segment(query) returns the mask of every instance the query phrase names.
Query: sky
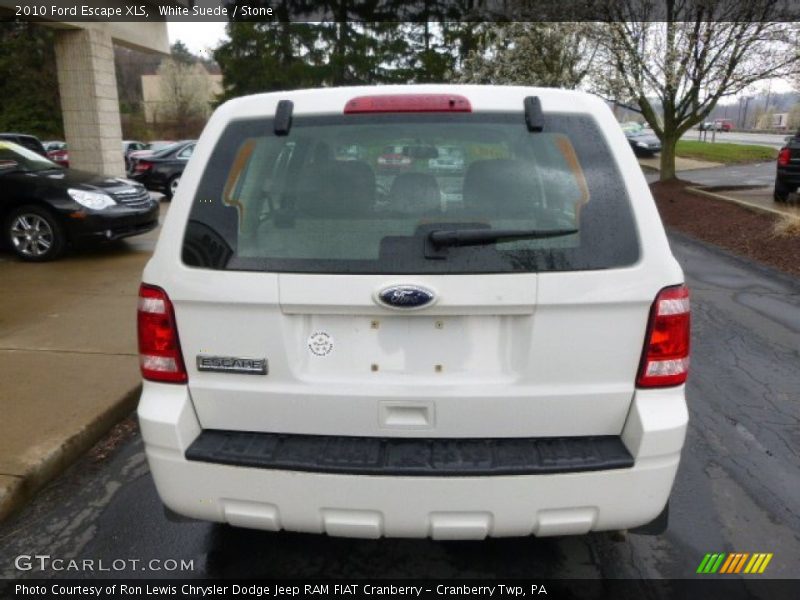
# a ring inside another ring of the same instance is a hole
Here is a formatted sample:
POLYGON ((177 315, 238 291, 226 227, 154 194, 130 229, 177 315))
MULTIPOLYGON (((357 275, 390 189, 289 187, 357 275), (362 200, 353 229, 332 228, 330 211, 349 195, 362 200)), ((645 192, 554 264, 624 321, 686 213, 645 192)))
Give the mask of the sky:
POLYGON ((167 24, 170 43, 180 40, 187 46, 189 50, 205 58, 208 51, 216 47, 220 41, 226 38, 225 29, 226 22, 186 22, 182 23, 174 22, 168 22, 167 24))

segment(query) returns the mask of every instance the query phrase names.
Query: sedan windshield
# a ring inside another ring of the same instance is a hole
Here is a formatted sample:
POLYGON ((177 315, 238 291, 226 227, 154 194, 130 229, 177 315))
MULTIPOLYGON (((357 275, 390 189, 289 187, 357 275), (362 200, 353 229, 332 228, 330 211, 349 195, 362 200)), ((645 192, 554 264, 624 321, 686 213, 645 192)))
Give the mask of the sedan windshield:
POLYGON ((34 172, 57 169, 61 169, 61 167, 40 155, 17 144, 0 140, 0 172, 15 170, 34 172))

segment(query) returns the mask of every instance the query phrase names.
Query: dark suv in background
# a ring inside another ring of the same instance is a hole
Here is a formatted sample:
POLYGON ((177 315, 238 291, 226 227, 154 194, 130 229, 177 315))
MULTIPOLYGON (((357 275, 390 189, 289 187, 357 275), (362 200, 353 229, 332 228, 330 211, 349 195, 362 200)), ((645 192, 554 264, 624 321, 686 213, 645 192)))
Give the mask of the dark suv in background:
POLYGON ((785 202, 789 199, 789 195, 797 191, 800 184, 800 130, 794 136, 787 138, 786 144, 778 153, 776 175, 774 190, 774 200, 777 202, 785 202))

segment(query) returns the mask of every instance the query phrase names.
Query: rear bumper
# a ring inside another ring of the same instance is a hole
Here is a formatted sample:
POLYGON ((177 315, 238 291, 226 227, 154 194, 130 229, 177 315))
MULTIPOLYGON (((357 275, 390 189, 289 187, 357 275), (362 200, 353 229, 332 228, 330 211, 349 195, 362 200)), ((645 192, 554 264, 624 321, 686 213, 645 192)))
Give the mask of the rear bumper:
POLYGON ((776 178, 778 179, 786 185, 800 186, 800 168, 795 168, 785 169, 778 167, 776 174, 776 178))
POLYGON ((636 527, 654 519, 666 505, 678 466, 688 418, 683 387, 654 391, 638 391, 620 437, 635 461, 631 468, 554 474, 445 477, 441 476, 386 476, 324 473, 247 467, 186 460, 185 452, 201 432, 186 386, 145 383, 138 412, 150 467, 160 496, 168 508, 184 516, 267 530, 281 529, 353 537, 432 537, 436 539, 479 539, 487 536, 562 535, 636 527))

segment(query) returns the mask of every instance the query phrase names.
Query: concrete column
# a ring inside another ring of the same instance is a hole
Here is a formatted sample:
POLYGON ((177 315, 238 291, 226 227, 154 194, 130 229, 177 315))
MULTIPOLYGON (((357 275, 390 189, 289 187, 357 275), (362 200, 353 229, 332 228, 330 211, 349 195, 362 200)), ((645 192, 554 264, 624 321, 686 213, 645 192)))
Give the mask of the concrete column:
POLYGON ((121 146, 122 139, 112 37, 106 32, 92 29, 57 30, 55 48, 62 111, 71 167, 113 176, 125 176, 121 146))

